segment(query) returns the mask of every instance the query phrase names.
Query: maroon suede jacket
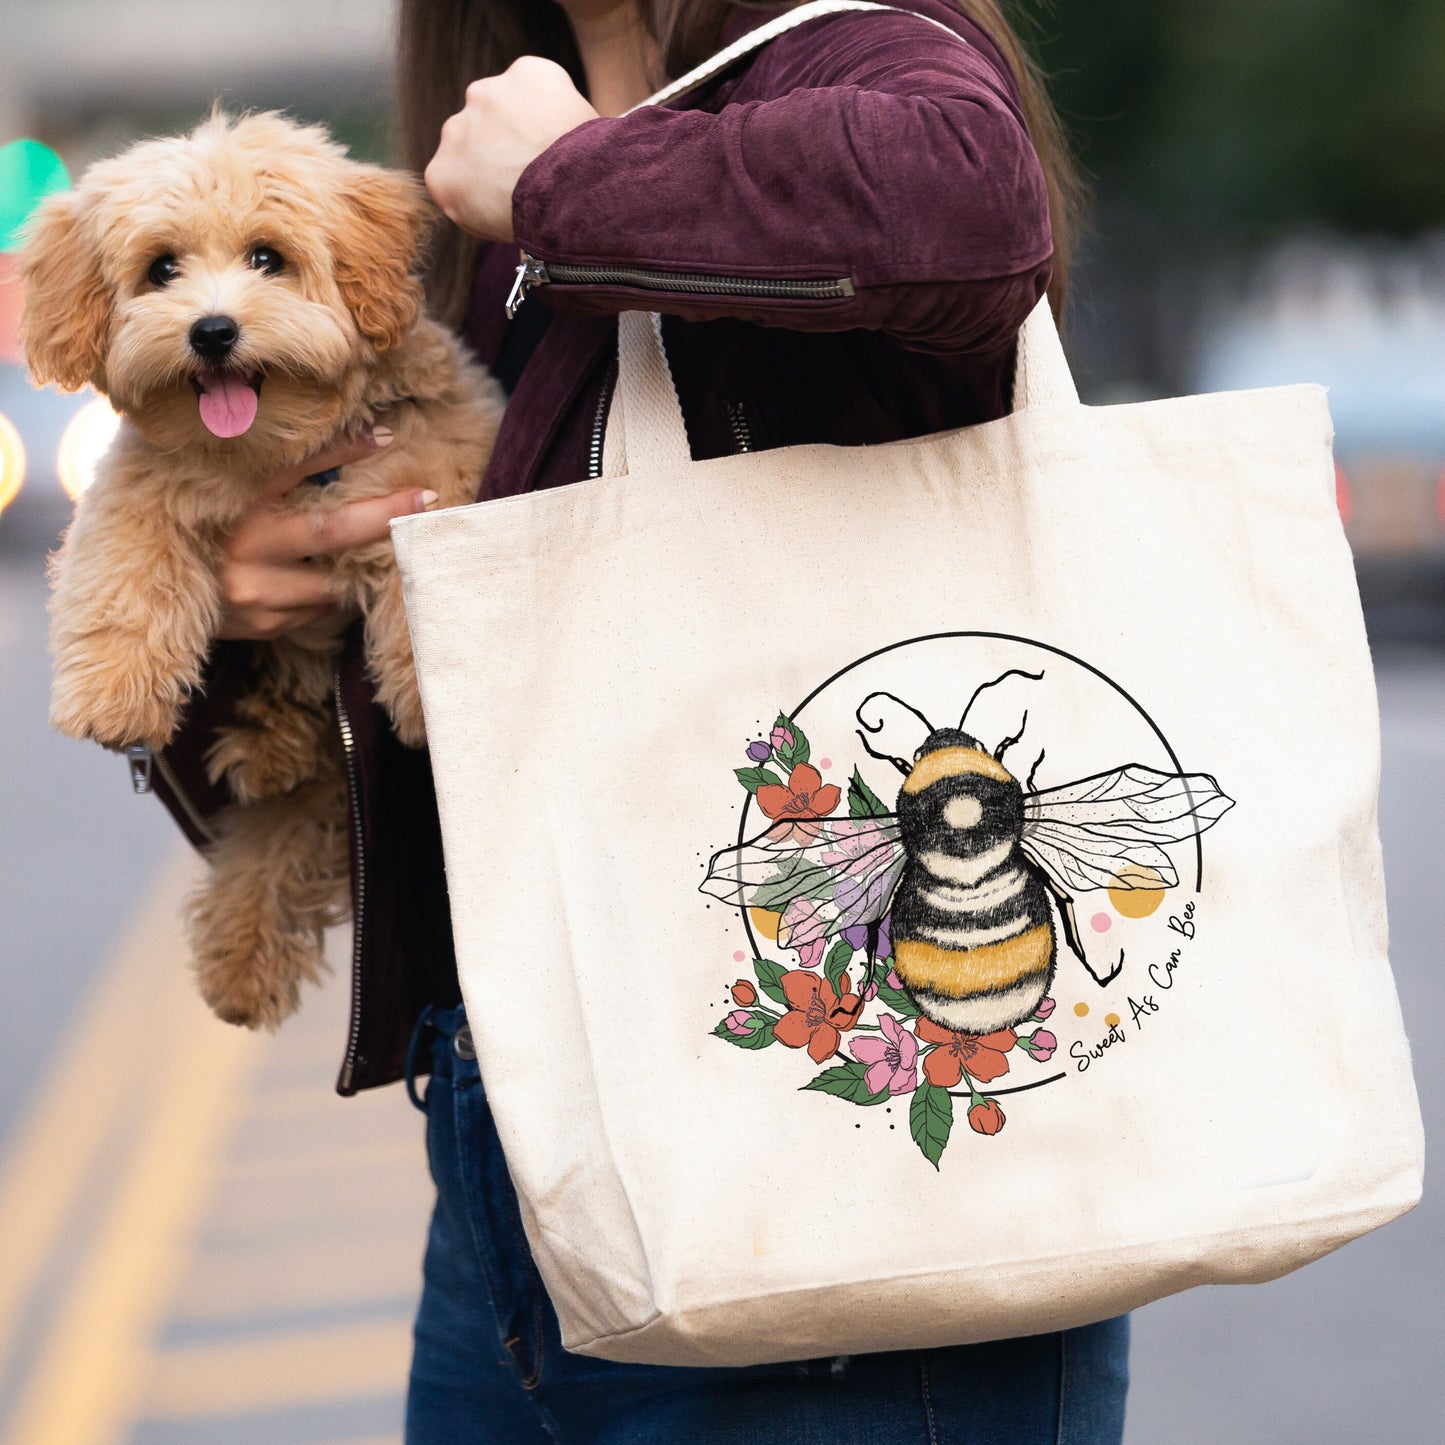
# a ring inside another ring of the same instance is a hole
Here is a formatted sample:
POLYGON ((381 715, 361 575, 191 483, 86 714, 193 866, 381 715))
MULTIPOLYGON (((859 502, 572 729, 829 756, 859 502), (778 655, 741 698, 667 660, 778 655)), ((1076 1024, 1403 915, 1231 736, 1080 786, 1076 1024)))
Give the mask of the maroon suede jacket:
MULTIPOLYGON (((513 199, 516 245, 483 248, 464 334, 477 356, 514 388, 480 495, 484 499, 574 482, 595 473, 615 365, 616 312, 632 308, 664 312, 664 337, 695 458, 805 443, 867 445, 993 419, 1008 411, 1017 331, 1047 283, 1051 248, 1045 185, 1006 66, 991 40, 945 0, 894 0, 911 14, 844 13, 807 23, 672 105, 585 123, 559 140, 524 172, 513 199), (515 321, 505 315, 521 249, 527 287, 515 321), (959 43, 918 15, 943 20, 967 43, 959 43)), ((399 746, 374 702, 354 637, 337 671, 352 798, 355 935, 350 1030, 337 1088, 345 1094, 398 1079, 415 1019, 426 1004, 459 1001, 429 758, 399 746)), ((210 816, 228 800, 205 780, 203 756, 251 662, 246 644, 219 644, 178 737, 156 761, 153 784, 193 842, 204 845, 210 816)), ((734 17, 725 40, 766 18, 752 10, 734 17)))

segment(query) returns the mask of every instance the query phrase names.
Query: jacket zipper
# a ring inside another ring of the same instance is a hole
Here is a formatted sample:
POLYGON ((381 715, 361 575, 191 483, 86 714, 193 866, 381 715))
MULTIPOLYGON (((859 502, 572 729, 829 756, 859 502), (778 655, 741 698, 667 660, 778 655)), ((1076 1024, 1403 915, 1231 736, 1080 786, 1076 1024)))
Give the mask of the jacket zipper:
POLYGON ((346 1050, 338 1084, 342 1092, 351 1091, 356 1069, 361 1008, 360 983, 366 879, 364 837, 361 822, 354 734, 343 694, 340 663, 333 671, 333 693, 345 763, 348 788, 348 809, 352 832, 356 862, 353 881, 353 932, 350 1015, 346 1050))
POLYGON ((746 405, 742 400, 727 402, 727 411, 737 453, 746 453, 753 450, 753 442, 751 427, 746 410, 746 405))
POLYGON ((589 446, 587 480, 596 479, 602 476, 605 429, 610 403, 617 379, 617 364, 615 359, 609 366, 600 391, 594 415, 589 446))
POLYGON ((628 266, 622 267, 543 262, 524 252, 505 305, 508 318, 512 319, 530 291, 542 285, 562 283, 627 286, 645 290, 678 293, 746 296, 782 299, 810 299, 825 300, 851 297, 856 293, 851 279, 789 280, 675 272, 628 266))

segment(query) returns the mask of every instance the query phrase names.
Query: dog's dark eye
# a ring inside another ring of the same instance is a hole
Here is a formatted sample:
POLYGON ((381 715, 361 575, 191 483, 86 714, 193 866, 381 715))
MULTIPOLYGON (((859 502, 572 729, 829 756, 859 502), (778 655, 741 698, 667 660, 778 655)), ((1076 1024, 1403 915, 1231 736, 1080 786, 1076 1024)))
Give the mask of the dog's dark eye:
POLYGON ((179 273, 179 267, 174 254, 165 253, 155 259, 148 269, 147 278, 150 283, 159 288, 167 286, 179 273))
POLYGON ((268 275, 278 274, 284 267, 284 259, 279 252, 268 246, 255 246, 250 253, 248 259, 249 266, 268 275))

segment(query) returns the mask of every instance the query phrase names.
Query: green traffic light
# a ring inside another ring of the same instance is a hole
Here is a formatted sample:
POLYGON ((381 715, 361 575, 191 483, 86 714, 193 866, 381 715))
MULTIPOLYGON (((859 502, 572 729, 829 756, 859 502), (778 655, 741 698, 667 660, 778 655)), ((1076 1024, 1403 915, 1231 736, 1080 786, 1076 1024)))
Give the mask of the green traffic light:
POLYGON ((19 249, 21 230, 41 201, 49 194, 69 188, 70 179, 64 163, 52 149, 33 139, 23 138, 0 147, 0 253, 19 249))

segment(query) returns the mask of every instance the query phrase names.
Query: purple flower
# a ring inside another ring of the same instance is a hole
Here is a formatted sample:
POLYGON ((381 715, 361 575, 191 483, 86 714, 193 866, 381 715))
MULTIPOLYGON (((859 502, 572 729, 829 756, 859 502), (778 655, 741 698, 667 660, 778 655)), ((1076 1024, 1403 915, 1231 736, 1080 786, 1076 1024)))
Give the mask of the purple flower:
MULTIPOLYGON (((840 936, 857 952, 867 947, 869 925, 865 923, 852 926, 843 930, 840 936)), ((879 960, 885 960, 893 954, 889 934, 889 919, 886 915, 879 923, 877 946, 875 957, 879 960)), ((851 880, 845 878, 839 880, 835 889, 835 901, 842 907, 851 908, 856 906, 856 897, 850 899, 849 893, 861 893, 854 884, 850 890, 851 880)), ((876 887, 869 891, 877 892, 876 887)))
POLYGON ((866 947, 868 932, 868 926, 864 924, 858 924, 843 930, 841 936, 855 952, 866 947))
POLYGON ((1049 1031, 1040 1028, 1026 1039, 1021 1041, 1034 1059, 1039 1062, 1044 1062, 1051 1058, 1057 1046, 1057 1038, 1049 1031))
POLYGON ((1055 999, 1046 996, 1040 1003, 1033 1014, 1033 1018, 1040 1021, 1048 1020, 1055 1008, 1055 999))
POLYGON ((736 1009, 727 1015, 725 1022, 729 1031, 735 1035, 742 1036, 749 1035, 753 1029, 753 1023, 751 1015, 747 1009, 736 1009))
POLYGON ((761 764, 769 759, 771 752, 770 744, 760 740, 750 744, 747 750, 747 755, 753 762, 761 764))
POLYGON ((884 1014, 879 1016, 882 1036, 855 1039, 848 1045, 855 1058, 866 1065, 864 1083, 871 1094, 876 1094, 887 1088, 892 1096, 914 1091, 917 1086, 918 1043, 912 1034, 902 1028, 895 1016, 884 1014))
POLYGON ((775 751, 791 747, 795 741, 794 735, 790 729, 782 725, 777 725, 772 730, 770 737, 771 746, 775 751))
POLYGON ((891 923, 891 913, 881 919, 877 952, 877 957, 882 960, 888 959, 893 953, 890 931, 891 923))

